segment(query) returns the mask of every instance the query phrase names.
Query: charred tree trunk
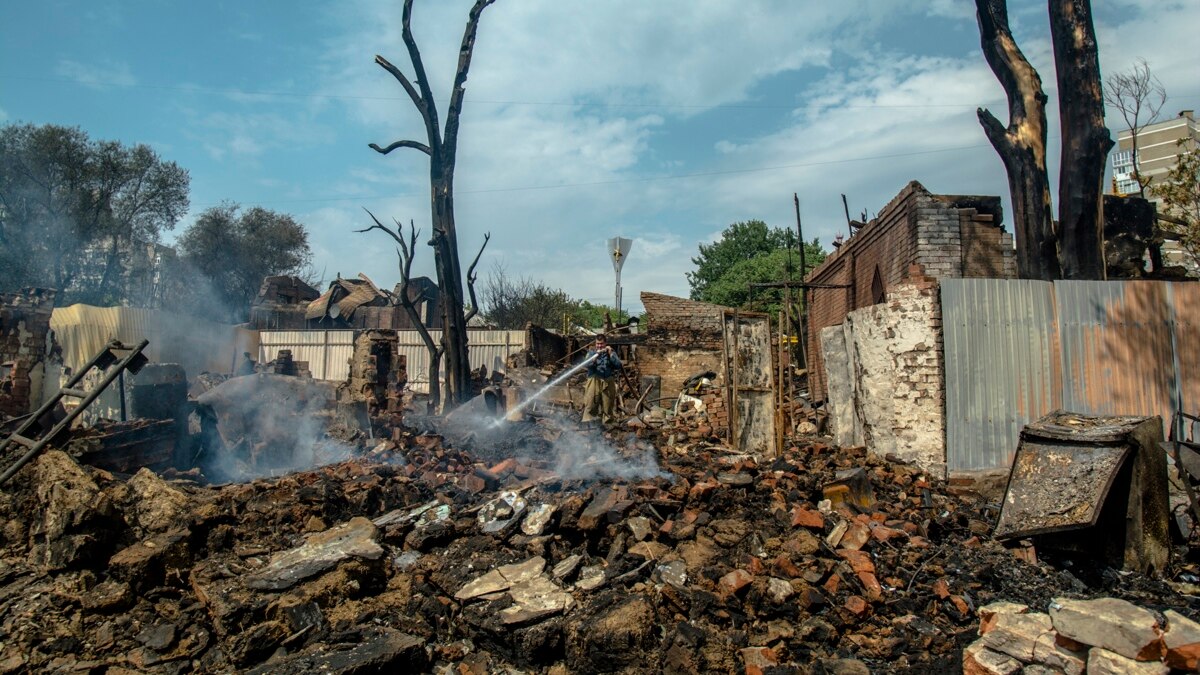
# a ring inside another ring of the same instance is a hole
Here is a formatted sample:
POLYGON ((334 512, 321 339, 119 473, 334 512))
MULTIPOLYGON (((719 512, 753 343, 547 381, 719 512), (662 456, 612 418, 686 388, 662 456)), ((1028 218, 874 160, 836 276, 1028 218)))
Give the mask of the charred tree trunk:
POLYGON ((1059 195, 1060 262, 1064 279, 1098 280, 1105 278, 1103 242, 1103 177, 1107 155, 1114 143, 1104 122, 1104 108, 1097 45, 1089 0, 1049 0, 1050 23, 1057 75, 1062 143, 1059 195))
POLYGON ((412 80, 382 56, 376 56, 374 60, 399 82, 422 117, 426 130, 426 142, 399 140, 384 148, 372 143, 371 148, 384 155, 403 146, 429 155, 430 168, 432 238, 429 244, 434 250, 438 283, 443 295, 440 349, 446 360, 447 402, 454 406, 472 397, 468 351, 467 317, 464 313, 464 297, 453 204, 453 179, 456 160, 457 137, 467 77, 473 53, 479 20, 483 10, 496 0, 476 0, 470 11, 462 39, 455 77, 446 117, 444 135, 440 129, 440 120, 419 49, 411 30, 412 0, 405 0, 402 17, 402 35, 414 72, 412 80))
POLYGON ((986 109, 977 109, 977 115, 986 135, 1004 163, 1009 183, 1012 204, 1019 276, 1028 279, 1051 280, 1061 277, 1046 164, 1046 96, 1038 73, 1026 59, 1013 38, 1008 21, 1006 0, 976 0, 982 50, 989 65, 1007 94, 1010 122, 1006 128, 986 109))

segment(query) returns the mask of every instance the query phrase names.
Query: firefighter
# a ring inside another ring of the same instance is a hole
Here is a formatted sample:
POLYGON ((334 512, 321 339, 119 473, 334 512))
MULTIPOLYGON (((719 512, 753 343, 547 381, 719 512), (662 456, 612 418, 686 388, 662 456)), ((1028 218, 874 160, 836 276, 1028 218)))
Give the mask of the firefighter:
POLYGON ((618 422, 616 415, 617 393, 616 378, 623 365, 613 348, 607 345, 606 337, 602 334, 597 336, 593 345, 588 351, 587 358, 596 357, 587 367, 587 378, 585 390, 585 402, 582 420, 585 424, 599 419, 606 427, 614 425, 618 422))

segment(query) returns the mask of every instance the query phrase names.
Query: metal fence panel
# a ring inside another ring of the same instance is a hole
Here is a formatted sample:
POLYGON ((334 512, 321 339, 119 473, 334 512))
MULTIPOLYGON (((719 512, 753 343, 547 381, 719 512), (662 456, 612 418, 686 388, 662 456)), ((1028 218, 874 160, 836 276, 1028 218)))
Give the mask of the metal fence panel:
MULTIPOLYGON (((273 360, 281 349, 291 349, 294 360, 307 362, 315 379, 342 381, 348 377, 356 331, 348 330, 330 331, 304 330, 300 331, 260 331, 259 361, 264 362, 273 360)), ((509 355, 524 348, 524 330, 471 330, 469 336, 469 357, 472 370, 485 365, 490 373, 496 366, 497 358, 502 365, 509 355)), ((419 392, 428 393, 429 354, 417 330, 398 331, 399 353, 406 357, 410 388, 419 392)), ((432 328, 429 332, 435 341, 440 340, 440 331, 432 328)), ((444 367, 441 376, 444 382, 444 367)))
POLYGON ((353 354, 354 330, 321 331, 260 331, 259 362, 267 362, 276 358, 280 350, 291 349, 294 361, 306 362, 314 379, 334 381, 343 381, 349 376, 349 362, 353 354))
POLYGON ((1200 405, 1200 283, 1146 281, 1060 281, 1053 283, 1019 280, 951 279, 941 280, 946 378, 947 462, 950 471, 1009 467, 1023 425, 1057 408, 1089 414, 1162 416, 1165 428, 1175 410, 1196 411, 1200 405))
MULTIPOLYGON (((469 332, 468 352, 471 368, 475 369, 485 365, 490 373, 495 369, 497 358, 502 365, 509 355, 524 348, 525 334, 523 330, 473 330, 469 332)), ((408 387, 416 392, 429 393, 429 358, 428 351, 418 331, 399 331, 399 352, 407 357, 408 387)), ((440 330, 430 328, 429 333, 436 343, 440 339, 440 330)), ((439 377, 444 382, 444 359, 439 377)))
POLYGON ((1054 300, 1051 283, 1030 280, 944 279, 940 281, 944 334, 947 467, 952 471, 984 469, 1010 465, 1021 427, 1059 406, 1058 368, 1054 327, 1054 300))
POLYGON ((1173 345, 1172 309, 1168 301, 1169 283, 1149 281, 1060 281, 1055 283, 1060 337, 1062 345, 1063 403, 1067 410, 1097 414, 1122 415, 1160 415, 1168 422, 1177 400, 1176 389, 1177 378, 1173 345))

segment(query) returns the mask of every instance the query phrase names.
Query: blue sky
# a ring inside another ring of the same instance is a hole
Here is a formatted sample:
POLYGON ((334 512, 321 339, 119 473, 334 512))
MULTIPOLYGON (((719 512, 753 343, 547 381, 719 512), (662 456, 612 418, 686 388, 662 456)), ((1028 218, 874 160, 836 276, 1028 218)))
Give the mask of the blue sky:
MULTIPOLYGON (((637 311, 640 290, 686 295, 691 256, 731 222, 755 218, 793 228, 792 192, 800 193, 805 234, 827 245, 844 227, 840 193, 847 193, 852 214, 876 211, 912 178, 938 193, 1008 194, 1002 166, 977 125, 975 108, 983 105, 1006 120, 1003 92, 980 55, 973 3, 965 0, 800 2, 779 0, 499 0, 483 14, 461 123, 456 207, 463 258, 472 258, 485 232, 493 234, 481 265, 481 282, 495 263, 593 302, 612 302, 612 272, 603 242, 618 234, 635 240, 623 273, 625 304, 637 311)), ((424 136, 419 117, 396 82, 372 61, 377 52, 411 73, 400 37, 400 0, 345 0, 341 2, 47 2, 0 5, 0 121, 79 125, 94 138, 146 143, 192 172, 192 209, 178 233, 203 209, 225 200, 290 212, 309 227, 318 270, 328 278, 366 273, 382 286, 397 282, 394 248, 378 233, 354 234, 369 223, 361 208, 429 230, 427 157, 405 149, 381 157, 366 145, 424 136)), ((1200 5, 1194 0, 1094 0, 1103 71, 1121 70, 1145 57, 1170 94, 1164 114, 1200 106, 1200 64, 1193 47, 1200 5)), ((469 0, 417 0, 413 27, 443 113, 469 0)), ((1009 1, 1014 31, 1055 100, 1053 64, 1044 2, 1009 1)), ((431 250, 421 247, 415 272, 432 274, 431 250)), ((1057 139, 1057 109, 1049 110, 1052 145, 1057 139)))

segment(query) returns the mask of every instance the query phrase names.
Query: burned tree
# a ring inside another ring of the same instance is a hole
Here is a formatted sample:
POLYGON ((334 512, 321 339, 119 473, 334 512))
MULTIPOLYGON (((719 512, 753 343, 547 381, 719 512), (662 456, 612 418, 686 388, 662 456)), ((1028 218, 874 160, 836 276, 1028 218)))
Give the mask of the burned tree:
POLYGON ((1050 24, 1057 76, 1062 146, 1059 191, 1059 248, 1063 279, 1105 279, 1102 197, 1106 158, 1114 143, 1104 122, 1104 105, 1095 32, 1089 0, 1051 0, 1049 4, 1050 24))
MULTIPOLYGON (((374 214, 367 210, 375 224, 359 232, 366 232, 376 229, 382 230, 397 243, 401 281, 398 291, 398 300, 421 337, 429 354, 429 412, 433 414, 441 401, 440 376, 441 360, 445 353, 444 328, 442 343, 436 343, 424 324, 409 292, 412 264, 416 249, 416 243, 419 232, 411 221, 409 235, 406 241, 399 222, 395 221, 395 229, 390 228, 379 221, 374 214)), ((484 236, 484 242, 475 258, 468 269, 467 278, 467 286, 471 302, 471 310, 464 317, 464 324, 475 316, 478 307, 474 287, 476 276, 475 268, 490 237, 490 232, 484 236)))
POLYGON ((370 143, 371 148, 385 155, 400 147, 414 149, 429 155, 432 237, 428 243, 434 249, 436 274, 443 295, 441 344, 440 350, 445 357, 448 400, 452 405, 470 398, 470 369, 467 347, 467 318, 464 314, 464 298, 453 205, 453 183, 459 126, 468 72, 472 57, 479 19, 483 10, 495 0, 476 0, 470 11, 462 39, 457 67, 443 131, 420 51, 411 31, 412 0, 405 0, 402 15, 402 35, 414 73, 413 80, 382 56, 376 55, 375 61, 399 82, 421 115, 426 131, 426 141, 398 140, 385 147, 370 143))
POLYGON ((1014 216, 1018 271, 1021 278, 1051 280, 1061 276, 1046 165, 1046 97, 1039 75, 1017 46, 1009 27, 1006 0, 976 0, 982 47, 986 60, 1007 93, 1010 122, 1006 128, 986 108, 977 109, 977 115, 986 135, 1004 163, 1008 177, 1014 216))

